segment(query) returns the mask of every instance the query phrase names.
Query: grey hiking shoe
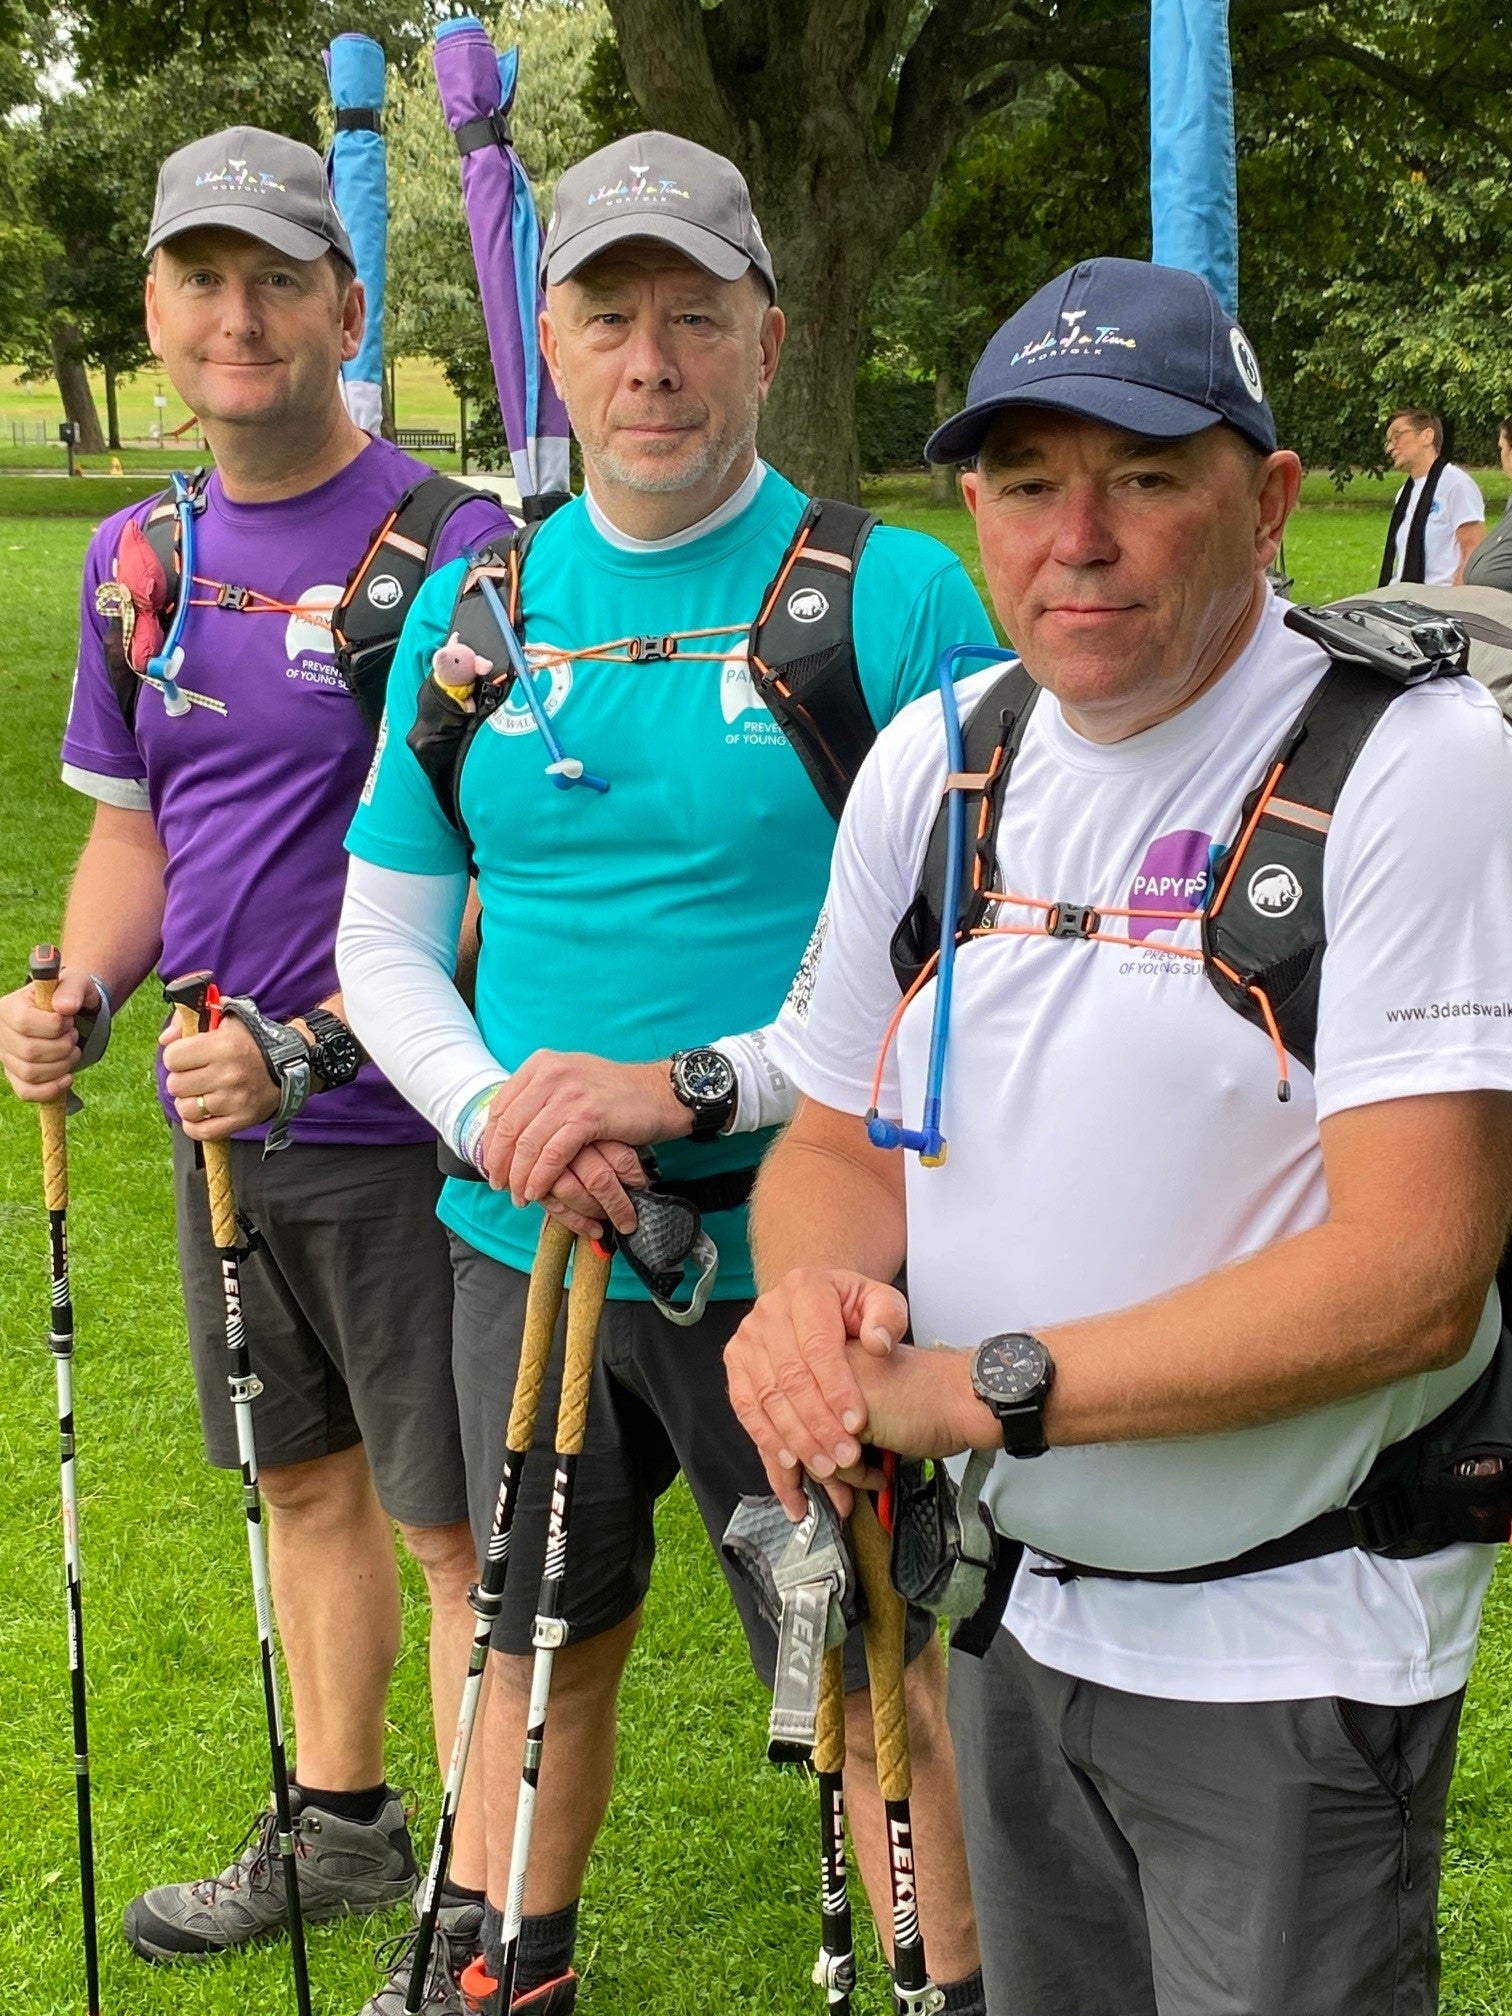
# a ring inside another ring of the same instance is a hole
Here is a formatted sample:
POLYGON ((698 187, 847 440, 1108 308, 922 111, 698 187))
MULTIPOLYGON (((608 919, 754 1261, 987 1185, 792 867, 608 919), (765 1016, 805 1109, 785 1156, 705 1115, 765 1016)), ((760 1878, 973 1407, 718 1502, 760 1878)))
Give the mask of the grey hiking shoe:
MULTIPOLYGON (((461 1903, 441 1906, 431 1953, 422 2006, 429 2016, 463 2016, 464 2008, 460 1987, 460 1976, 479 1951, 484 1907, 470 1903, 461 1903)), ((376 1993, 364 2004, 359 2016, 402 2016, 406 2004, 418 1927, 388 1940, 377 1949, 376 1963, 388 1976, 376 1993)))
MULTIPOLYGON (((134 1899, 124 1913, 123 1930, 128 1943, 144 1960, 168 1962, 204 1957, 283 1932, 286 1927, 284 1878, 277 1843, 276 1817, 271 1808, 257 1815, 230 1865, 217 1877, 155 1888, 134 1899)), ((410 1896, 418 1877, 402 1801, 391 1794, 374 1822, 363 1825, 301 1803, 297 1788, 291 1788, 302 1916, 310 1921, 386 1909, 410 1896)))

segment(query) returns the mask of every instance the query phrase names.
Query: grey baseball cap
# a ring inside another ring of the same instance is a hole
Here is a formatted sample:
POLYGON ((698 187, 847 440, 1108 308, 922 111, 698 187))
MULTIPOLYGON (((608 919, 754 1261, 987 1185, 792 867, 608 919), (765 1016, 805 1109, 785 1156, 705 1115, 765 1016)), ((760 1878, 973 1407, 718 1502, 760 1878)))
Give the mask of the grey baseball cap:
POLYGON ((180 233, 203 227, 226 228, 255 238, 292 258, 313 261, 333 249, 355 267, 350 240, 334 201, 321 157, 310 147, 286 136, 250 126, 237 126, 191 142, 168 157, 160 168, 146 254, 180 233))
POLYGON ((616 244, 648 239, 671 247, 720 280, 735 281, 754 266, 775 301, 776 289, 771 259, 753 212, 746 180, 729 160, 691 141, 663 132, 650 130, 610 144, 564 172, 556 187, 553 211, 542 250, 541 276, 548 285, 566 280, 597 255, 616 244))

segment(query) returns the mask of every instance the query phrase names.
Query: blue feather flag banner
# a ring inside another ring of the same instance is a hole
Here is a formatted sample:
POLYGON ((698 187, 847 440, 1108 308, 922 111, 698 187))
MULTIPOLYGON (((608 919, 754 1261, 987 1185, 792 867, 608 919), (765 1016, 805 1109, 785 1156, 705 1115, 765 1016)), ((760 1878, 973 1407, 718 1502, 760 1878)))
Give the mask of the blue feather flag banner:
POLYGON ((1150 74, 1152 261, 1196 272, 1210 282, 1227 312, 1238 316, 1238 221, 1232 74, 1228 27, 1228 0, 1151 0, 1150 74))
POLYGON ((383 48, 367 35, 343 32, 323 54, 338 123, 327 165, 334 197, 350 237, 366 299, 366 325, 359 353, 342 367, 343 395, 352 420, 373 435, 381 428, 388 209, 386 148, 379 125, 387 78, 383 48))

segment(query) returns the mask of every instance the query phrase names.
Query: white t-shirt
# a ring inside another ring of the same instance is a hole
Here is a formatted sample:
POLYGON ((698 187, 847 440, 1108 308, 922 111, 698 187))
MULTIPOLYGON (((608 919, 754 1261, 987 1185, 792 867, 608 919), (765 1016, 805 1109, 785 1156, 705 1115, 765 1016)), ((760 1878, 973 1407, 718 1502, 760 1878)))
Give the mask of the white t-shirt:
MULTIPOLYGON (((1429 511, 1424 542, 1424 585, 1452 585, 1462 560, 1456 534, 1461 526, 1485 521, 1486 511, 1481 491, 1466 471, 1450 463, 1442 470, 1429 511)), ((1392 579, 1401 579, 1410 527, 1426 477, 1411 480, 1409 509, 1398 530, 1392 579)))
MULTIPOLYGON (((1129 920, 1135 947, 1006 935, 974 939, 959 952, 943 1102, 949 1160, 936 1170, 907 1157, 908 1270, 915 1336, 965 1346, 992 1332, 1043 1327, 1146 1301, 1325 1219, 1327 1200, 1317 1121, 1342 1109, 1408 1095, 1512 1086, 1512 738, 1492 697, 1469 680, 1452 680, 1402 695, 1370 738, 1341 795, 1326 853, 1324 900, 1329 942, 1321 988, 1315 1077, 1293 1061, 1291 1102, 1279 1103, 1270 1040, 1220 999, 1196 963, 1164 948, 1198 943, 1197 924, 1129 920)), ((1393 1704, 1437 1697, 1465 1679, 1495 1549, 1461 1546, 1409 1563, 1349 1552, 1261 1575, 1186 1587, 1051 1579, 1020 1571, 1005 1621, 1033 1656, 1066 1672, 1173 1699, 1246 1700, 1338 1693, 1393 1704)), ((1283 605, 1269 597, 1254 637, 1227 676, 1176 717, 1114 746, 1082 740, 1048 694, 1036 706, 1005 797, 997 886, 1035 897, 1134 908, 1180 908, 1200 901, 1213 848, 1235 834, 1242 802, 1327 664, 1320 650, 1283 627, 1283 605)), ((1060 1556, 1121 1568, 1171 1568, 1224 1559, 1346 1501, 1382 1448, 1440 1412, 1487 1363, 1496 1333, 1495 1299, 1462 1363, 1290 1421, 1210 1437, 1053 1450, 1030 1464, 999 1457, 987 1490, 1000 1529, 1060 1556)), ((852 1114, 866 1111, 877 1050, 898 998, 888 940, 914 893, 946 769, 939 703, 918 700, 883 732, 853 791, 841 825, 826 912, 769 1048, 807 1094, 852 1114)), ((935 990, 931 982, 907 1009, 882 1083, 881 1111, 918 1124, 935 990)), ((985 672, 959 687, 965 712, 995 675, 985 672)))

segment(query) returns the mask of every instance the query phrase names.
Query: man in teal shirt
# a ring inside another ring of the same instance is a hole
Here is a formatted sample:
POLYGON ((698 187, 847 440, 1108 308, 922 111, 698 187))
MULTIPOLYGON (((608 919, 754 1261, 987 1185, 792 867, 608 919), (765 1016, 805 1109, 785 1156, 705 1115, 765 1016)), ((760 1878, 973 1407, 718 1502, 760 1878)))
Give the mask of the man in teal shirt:
MULTIPOLYGON (((436 652, 447 644, 466 563, 439 572, 418 597, 391 673, 386 731, 347 844, 352 858, 338 958, 352 1024, 386 1072, 484 1181, 450 1180, 441 1198, 457 1280, 454 1358, 475 1532, 484 1539, 497 1490, 525 1296, 543 1202, 577 1228, 635 1222, 623 1185, 639 1174, 633 1145, 653 1144, 668 1180, 740 1192, 796 1097, 765 1058, 763 1036, 786 996, 823 900, 835 822, 754 682, 746 644, 809 502, 755 454, 756 423, 784 338, 770 262, 737 170, 692 143, 651 132, 606 148, 562 177, 544 255, 543 347, 584 451, 585 494, 538 526, 521 573, 519 623, 554 750, 518 690, 473 733, 457 787, 460 832, 407 741, 436 652), (475 1009, 464 1006, 451 976, 471 867, 483 913, 475 1009)), ((577 1487, 565 1605, 571 1639, 558 1655, 513 2008, 553 2016, 572 2008, 577 1895, 612 1783, 616 1693, 649 1580, 655 1500, 681 1468, 716 1544, 741 1493, 763 1490, 762 1471, 727 1405, 720 1353, 754 1295, 743 1204, 706 1215, 721 1261, 707 1312, 692 1328, 669 1324, 622 1260, 615 1264, 577 1487)), ((983 607, 955 556, 927 536, 877 526, 853 564, 853 639, 859 686, 877 726, 932 686, 944 646, 993 638, 983 607)), ((912 1629, 909 1683, 923 1930, 952 2016, 984 2009, 955 1798, 939 1651, 922 1617, 912 1629)), ((491 1907, 503 1899, 529 1683, 533 1581, 516 1575, 496 1631, 485 1759, 491 1907)), ((848 1650, 849 1802, 860 1870, 887 1923, 887 1856, 859 1646, 848 1650)), ((529 1561, 542 1555, 551 1463, 527 1463, 513 1546, 529 1561)), ((770 1683, 775 1646, 742 1587, 733 1589, 756 1667, 770 1683)), ((789 593, 793 620, 808 622, 825 595, 789 593)), ((538 1437, 548 1452, 557 1396, 549 1380, 538 1437)), ((485 1963, 497 1959, 497 1911, 485 1922, 485 1963)))

